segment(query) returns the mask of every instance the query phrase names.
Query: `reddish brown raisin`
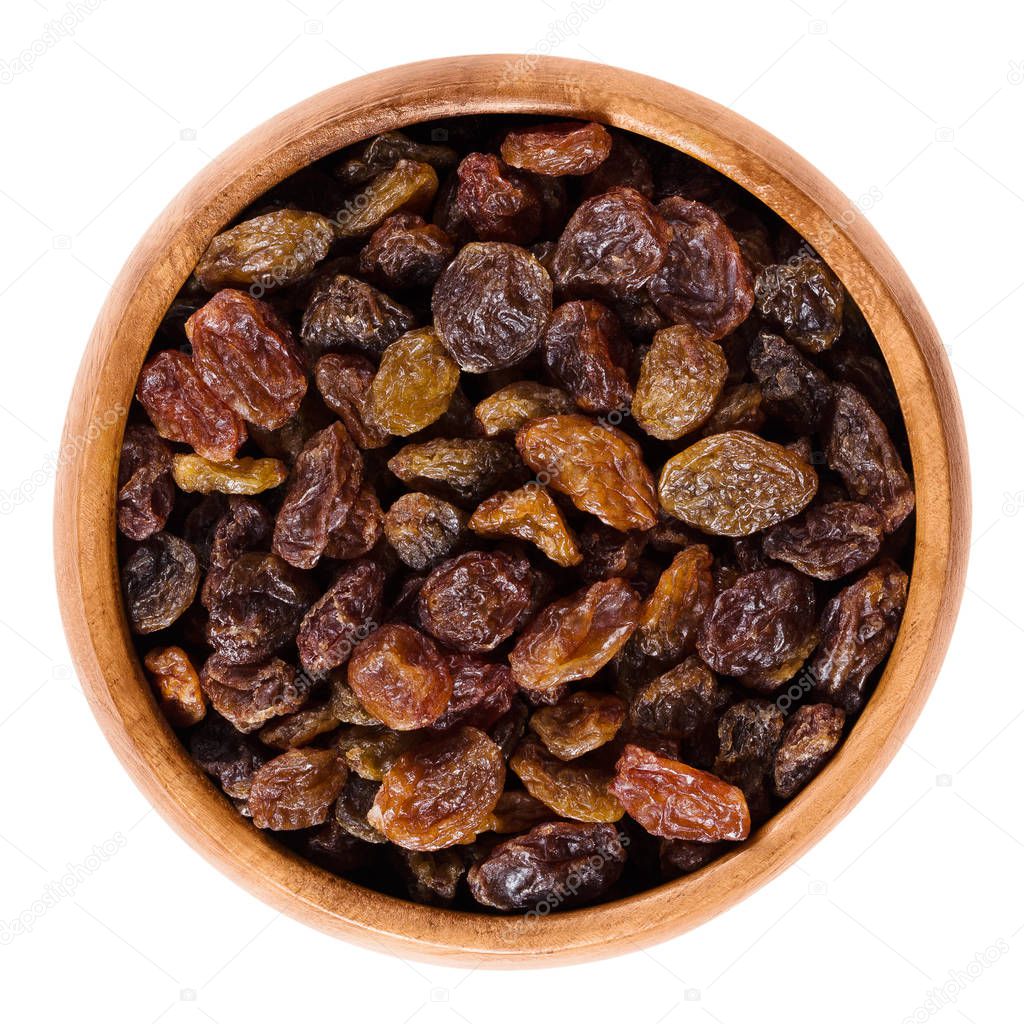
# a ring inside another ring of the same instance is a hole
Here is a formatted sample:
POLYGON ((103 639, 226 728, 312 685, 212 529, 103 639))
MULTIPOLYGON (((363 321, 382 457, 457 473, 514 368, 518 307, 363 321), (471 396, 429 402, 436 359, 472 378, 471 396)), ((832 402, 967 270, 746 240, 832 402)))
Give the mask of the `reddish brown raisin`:
POLYGON ((611 660, 626 642, 636 627, 639 613, 639 599, 635 591, 622 579, 615 578, 598 583, 552 603, 542 610, 522 633, 508 659, 517 683, 527 689, 547 691, 554 690, 565 683, 590 677, 611 660))
POLYGON ((404 731, 422 728, 436 721, 445 710, 452 696, 453 685, 448 666, 430 637, 407 625, 391 623, 382 626, 359 643, 348 662, 347 680, 362 705, 373 715, 392 729, 404 731))
POLYGON ((254 824, 259 828, 278 830, 306 829, 321 824, 326 820, 331 806, 342 790, 348 772, 334 751, 307 748, 291 750, 262 765, 255 773, 249 803, 254 824))
POLYGON ((164 350, 145 364, 140 373, 136 395, 161 437, 190 445, 199 454, 213 461, 222 461, 234 458, 247 436, 244 421, 208 387, 187 355, 175 350, 164 350))
POLYGON ((481 730, 466 726, 423 743, 398 759, 386 775, 368 817, 369 822, 395 844, 411 850, 438 850, 471 840, 486 827, 503 789, 506 765, 499 749, 481 730))
POLYGON ((171 473, 172 459, 170 447, 162 441, 154 428, 140 424, 129 424, 126 428, 122 445, 118 472, 117 521, 119 530, 132 540, 141 541, 164 528, 174 505, 175 488, 171 473))
POLYGON ((306 375, 287 323, 268 305, 241 291, 224 288, 191 316, 184 327, 192 347, 193 361, 200 375, 213 392, 245 420, 268 429, 279 429, 298 409, 307 389, 306 375))
POLYGON ((710 774, 630 744, 626 747, 616 766, 616 773, 610 788, 633 818, 650 833, 664 838, 708 842, 746 839, 750 829, 750 816, 742 791, 710 774))
POLYGON ((466 652, 484 652, 492 650, 511 636, 529 612, 532 593, 532 571, 528 561, 502 552, 471 551, 446 561, 433 570, 419 592, 419 616, 424 628, 449 648, 466 652))

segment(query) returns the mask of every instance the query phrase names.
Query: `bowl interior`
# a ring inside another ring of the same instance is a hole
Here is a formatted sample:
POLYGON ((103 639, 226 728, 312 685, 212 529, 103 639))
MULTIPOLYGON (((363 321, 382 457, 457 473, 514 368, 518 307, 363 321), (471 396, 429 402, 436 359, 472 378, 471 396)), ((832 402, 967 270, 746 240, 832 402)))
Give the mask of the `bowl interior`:
POLYGON ((330 933, 407 955, 470 963, 548 963, 605 955, 680 932, 727 908, 783 870, 849 811, 888 763, 919 713, 944 654, 962 589, 968 522, 965 445, 955 392, 935 330, 901 268, 855 208, 812 168, 772 137, 710 101, 644 76, 572 60, 495 56, 428 62, 385 71, 329 90, 276 117, 227 151, 190 184, 147 233, 117 281, 90 340, 69 413, 64 442, 88 436, 90 425, 113 415, 114 424, 60 470, 56 517, 58 578, 68 639, 95 714, 130 773, 161 813, 214 863, 267 902, 330 933), (690 876, 619 901, 569 912, 505 917, 429 908, 366 889, 319 869, 249 825, 194 764, 158 711, 139 663, 121 605, 114 537, 116 470, 123 426, 137 375, 158 325, 211 238, 260 195, 305 165, 372 134, 454 114, 523 113, 591 119, 647 136, 702 160, 760 199, 813 245, 845 284, 878 340, 900 398, 911 450, 918 505, 913 577, 902 628, 875 692, 846 741, 820 775, 740 848, 690 876))

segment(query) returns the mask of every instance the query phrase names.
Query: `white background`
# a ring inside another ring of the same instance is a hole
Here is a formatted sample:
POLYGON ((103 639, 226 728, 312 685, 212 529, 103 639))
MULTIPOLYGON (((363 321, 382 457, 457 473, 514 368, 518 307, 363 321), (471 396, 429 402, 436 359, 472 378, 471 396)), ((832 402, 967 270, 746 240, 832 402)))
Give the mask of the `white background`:
POLYGON ((0 406, 2 587, 0 601, 0 930, 20 915, 32 930, 0 944, 0 1015, 11 1021, 247 1022, 258 1019, 506 1022, 571 1013, 574 1020, 742 1024, 753 1019, 838 1024, 932 1019, 980 1024, 1022 1019, 1016 1000, 1024 967, 1024 808, 1019 752, 1024 736, 1020 582, 1024 573, 1024 344, 1024 268, 1019 251, 1024 228, 1024 11, 1005 0, 891 3, 886 0, 751 0, 745 3, 595 0, 590 7, 554 0, 387 3, 380 0, 180 0, 159 4, 106 0, 71 16, 73 33, 40 46, 48 22, 69 12, 62 0, 5 0, 0 10, 0 115, 4 129, 0 193, 0 406), (551 52, 629 67, 689 87, 737 110, 787 141, 862 205, 914 280, 947 342, 968 421, 975 506, 971 570, 956 635, 932 698, 908 743, 870 794, 833 833, 780 879, 699 931, 654 948, 590 966, 513 974, 419 966, 331 940, 271 911, 218 874, 167 827, 130 784, 93 720, 71 668, 54 597, 50 539, 54 460, 66 403, 87 334, 110 283, 145 227, 204 163, 257 123, 319 89, 375 69, 424 57, 492 51, 551 52), (54 885, 93 854, 74 891, 53 900, 54 885), (10 63, 35 44, 33 67, 9 73, 10 63), (576 29, 556 27, 575 10, 576 29))

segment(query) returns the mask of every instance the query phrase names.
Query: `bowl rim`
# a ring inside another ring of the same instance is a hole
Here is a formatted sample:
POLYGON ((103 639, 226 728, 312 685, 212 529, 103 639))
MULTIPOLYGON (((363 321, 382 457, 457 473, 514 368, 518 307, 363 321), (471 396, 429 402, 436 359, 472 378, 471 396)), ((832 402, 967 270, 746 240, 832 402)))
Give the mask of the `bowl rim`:
POLYGON ((967 450, 962 417, 952 375, 937 330, 903 270, 856 205, 785 144, 729 109, 665 81, 605 65, 548 56, 494 54, 423 61, 382 70, 327 89, 278 114, 236 142, 192 179, 144 234, 113 285, 86 347, 69 407, 60 454, 54 512, 55 576, 68 645, 92 711, 133 781, 172 827, 219 869, 269 905, 325 932, 403 957, 470 966, 543 966, 608 956, 672 937, 733 906, 793 863, 847 814, 891 761, 923 707, 948 645, 964 585, 970 521, 967 450), (504 917, 420 906, 334 877, 250 827, 191 760, 157 709, 133 646, 119 596, 114 521, 118 451, 137 375, 159 322, 212 236, 269 187, 316 159, 381 131, 453 114, 527 113, 601 121, 679 148, 726 175, 769 205, 819 251, 854 297, 879 341, 899 396, 910 442, 918 504, 913 574, 903 624, 879 685, 844 744, 819 776, 740 848, 686 877, 617 901, 572 911, 504 917))

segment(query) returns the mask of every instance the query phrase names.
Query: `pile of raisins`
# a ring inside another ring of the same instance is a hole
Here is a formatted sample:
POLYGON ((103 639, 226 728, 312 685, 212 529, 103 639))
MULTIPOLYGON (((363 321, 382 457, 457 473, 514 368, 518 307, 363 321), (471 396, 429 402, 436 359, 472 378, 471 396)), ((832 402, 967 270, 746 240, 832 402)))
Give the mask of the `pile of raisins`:
POLYGON ((141 374, 121 456, 117 507, 124 603, 159 704, 198 764, 251 823, 330 871, 418 902, 519 912, 620 897, 695 870, 742 842, 821 770, 865 704, 896 637, 907 595, 914 499, 899 403, 873 336, 841 283, 814 251, 756 199, 689 156, 603 125, 469 117, 387 133, 314 164, 272 190, 212 242, 161 325, 141 374))

